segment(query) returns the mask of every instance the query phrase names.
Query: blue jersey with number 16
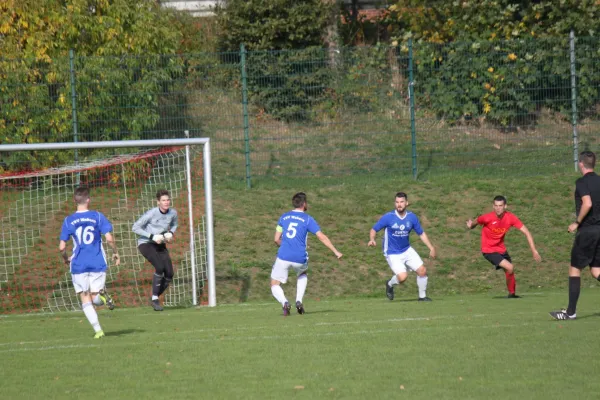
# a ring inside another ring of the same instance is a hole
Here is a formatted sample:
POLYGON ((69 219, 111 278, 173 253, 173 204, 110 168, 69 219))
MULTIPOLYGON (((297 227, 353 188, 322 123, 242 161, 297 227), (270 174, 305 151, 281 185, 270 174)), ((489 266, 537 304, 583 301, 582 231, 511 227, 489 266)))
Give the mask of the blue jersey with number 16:
POLYGON ((282 241, 277 256, 281 260, 298 263, 306 263, 308 259, 308 255, 306 249, 306 243, 308 232, 315 234, 321 230, 318 224, 310 215, 300 211, 293 210, 282 215, 279 220, 277 229, 282 232, 282 241))
POLYGON ((66 241, 73 238, 73 253, 70 265, 72 274, 78 274, 88 272, 104 272, 107 268, 106 256, 102 244, 102 235, 113 231, 113 226, 103 214, 97 211, 88 210, 86 211, 79 211, 65 218, 60 235, 60 240, 66 241))

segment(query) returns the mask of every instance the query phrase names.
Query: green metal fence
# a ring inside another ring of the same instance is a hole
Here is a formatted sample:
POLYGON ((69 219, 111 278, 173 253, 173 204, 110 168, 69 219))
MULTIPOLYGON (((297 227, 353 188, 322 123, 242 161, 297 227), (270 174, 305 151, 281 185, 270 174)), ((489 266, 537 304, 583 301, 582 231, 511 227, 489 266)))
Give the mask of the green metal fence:
MULTIPOLYGON (((562 38, 454 43, 445 45, 405 42, 392 47, 355 47, 333 51, 317 48, 294 51, 247 52, 244 48, 230 53, 181 55, 149 55, 134 57, 80 57, 72 52, 69 57, 40 60, 0 60, 0 140, 3 144, 24 143, 163 138, 183 137, 186 130, 193 137, 211 137, 216 181, 231 180, 250 187, 256 181, 290 177, 389 174, 419 177, 468 169, 494 174, 506 172, 538 173, 572 170, 577 152, 586 149, 598 150, 600 72, 595 62, 600 52, 600 39, 566 37, 562 38)), ((73 163, 105 154, 82 152, 77 153, 1 154, 0 167, 5 170, 34 169, 60 163, 73 163)))

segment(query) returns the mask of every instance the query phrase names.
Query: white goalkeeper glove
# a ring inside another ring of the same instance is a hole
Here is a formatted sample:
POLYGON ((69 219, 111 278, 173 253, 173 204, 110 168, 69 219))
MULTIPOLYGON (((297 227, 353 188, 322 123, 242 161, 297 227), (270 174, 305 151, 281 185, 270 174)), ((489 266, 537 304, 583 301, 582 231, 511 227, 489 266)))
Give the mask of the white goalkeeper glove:
POLYGON ((154 235, 151 234, 150 236, 150 240, 151 240, 157 244, 161 244, 163 243, 165 238, 164 237, 162 234, 158 234, 154 235))
POLYGON ((164 240, 168 243, 170 243, 173 239, 173 233, 169 231, 169 232, 164 233, 164 240))

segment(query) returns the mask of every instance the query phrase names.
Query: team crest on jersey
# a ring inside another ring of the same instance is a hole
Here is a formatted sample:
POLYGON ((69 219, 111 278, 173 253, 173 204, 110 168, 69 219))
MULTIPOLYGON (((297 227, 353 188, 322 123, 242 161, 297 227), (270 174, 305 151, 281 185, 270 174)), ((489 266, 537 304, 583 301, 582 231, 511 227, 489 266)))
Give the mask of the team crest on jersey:
POLYGON ((404 225, 400 225, 399 229, 401 230, 405 230, 405 226, 404 225))

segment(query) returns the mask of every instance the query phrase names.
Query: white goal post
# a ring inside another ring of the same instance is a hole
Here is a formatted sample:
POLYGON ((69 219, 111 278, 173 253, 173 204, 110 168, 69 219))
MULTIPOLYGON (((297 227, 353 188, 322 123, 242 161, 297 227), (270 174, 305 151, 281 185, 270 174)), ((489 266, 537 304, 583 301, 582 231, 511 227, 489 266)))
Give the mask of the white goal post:
MULTIPOLYGON (((152 162, 159 163, 165 171, 160 182, 152 181, 144 191, 144 196, 137 194, 133 202, 137 202, 135 206, 121 207, 119 215, 124 215, 125 210, 133 214, 120 222, 124 230, 131 222, 129 218, 140 217, 141 197, 146 197, 144 205, 153 200, 146 195, 151 192, 151 188, 160 187, 174 176, 181 180, 177 189, 179 195, 177 209, 180 214, 180 227, 189 228, 189 237, 182 241, 188 248, 183 250, 180 258, 186 265, 185 273, 192 275, 185 278, 186 290, 191 289, 191 304, 198 305, 199 296, 197 263, 199 258, 206 262, 204 295, 202 303, 212 307, 216 306, 216 294, 214 248, 214 232, 210 138, 185 138, 181 139, 132 140, 118 141, 78 142, 0 145, 0 153, 20 152, 95 149, 157 149, 168 149, 161 152, 114 156, 105 161, 91 166, 83 162, 70 166, 13 175, 8 174, 0 175, 0 189, 10 186, 9 180, 28 178, 38 186, 45 184, 43 179, 51 179, 53 185, 64 176, 69 175, 70 182, 79 182, 79 174, 90 171, 97 176, 102 176, 104 186, 99 188, 100 196, 112 196, 110 190, 105 188, 113 184, 118 185, 110 180, 113 175, 119 175, 121 167, 123 177, 117 176, 115 181, 123 182, 119 190, 127 196, 126 172, 124 165, 132 160, 138 163, 128 167, 132 170, 139 169, 141 163, 149 164, 147 160, 153 157, 152 162), (201 146, 203 150, 195 160, 190 151, 190 146, 201 146), (197 170, 203 170, 195 175, 202 175, 198 183, 192 181, 194 162, 197 170), (204 214, 200 222, 198 206, 194 208, 194 204, 200 204, 204 201, 204 214), (197 186, 203 186, 203 199, 194 198, 192 193, 198 193, 197 186), (181 204, 187 204, 187 210, 180 211, 181 204), (177 170, 173 169, 171 164, 177 164, 177 170), (188 220, 182 223, 181 216, 188 220), (160 158, 159 162, 154 160, 160 158)), ((58 232, 54 232, 51 243, 43 242, 49 234, 36 233, 23 235, 17 230, 8 237, 4 230, 15 223, 23 213, 24 207, 32 211, 22 224, 26 226, 14 229, 25 229, 29 220, 37 221, 53 218, 65 210, 59 210, 54 205, 48 206, 52 201, 66 203, 66 187, 61 187, 60 199, 54 200, 58 191, 53 187, 46 195, 54 198, 46 201, 36 200, 22 195, 23 190, 19 189, 19 196, 15 195, 11 199, 17 206, 9 210, 0 210, 0 223, 5 225, 0 235, 4 249, 0 254, 0 269, 12 266, 13 271, 0 272, 0 295, 11 296, 5 289, 10 287, 10 280, 18 273, 13 270, 19 268, 18 263, 37 263, 47 255, 27 258, 27 253, 31 253, 36 246, 56 247, 58 242, 58 232), (15 236, 26 236, 26 238, 18 238, 19 242, 10 249, 4 243, 12 244, 15 236)), ((28 297, 27 290, 37 290, 27 281, 27 277, 13 286, 14 296, 28 297)), ((128 232, 127 237, 117 238, 117 245, 121 241, 126 241, 135 247, 135 235, 128 232)), ((10 300, 2 299, 0 311, 10 313, 10 300)), ((63 281, 54 284, 54 292, 67 290, 63 281)), ((50 306, 50 310, 73 309, 72 303, 66 306, 50 306)), ((155 179, 150 171, 143 176, 149 180, 155 179)), ((141 180, 135 173, 128 181, 141 180)), ((141 258, 136 251, 131 251, 131 257, 141 258)), ((47 310, 45 306, 32 306, 33 309, 47 310)), ((123 276, 124 281, 137 279, 123 276)), ((72 183, 68 187, 72 196, 72 183)), ((92 201, 94 202, 94 189, 92 189, 92 201)), ((181 304, 174 300, 173 305, 181 304)), ((72 202, 68 206, 73 209, 72 202)), ((138 283, 128 283, 133 286, 138 283)), ((176 235, 182 237, 183 233, 176 235)))

